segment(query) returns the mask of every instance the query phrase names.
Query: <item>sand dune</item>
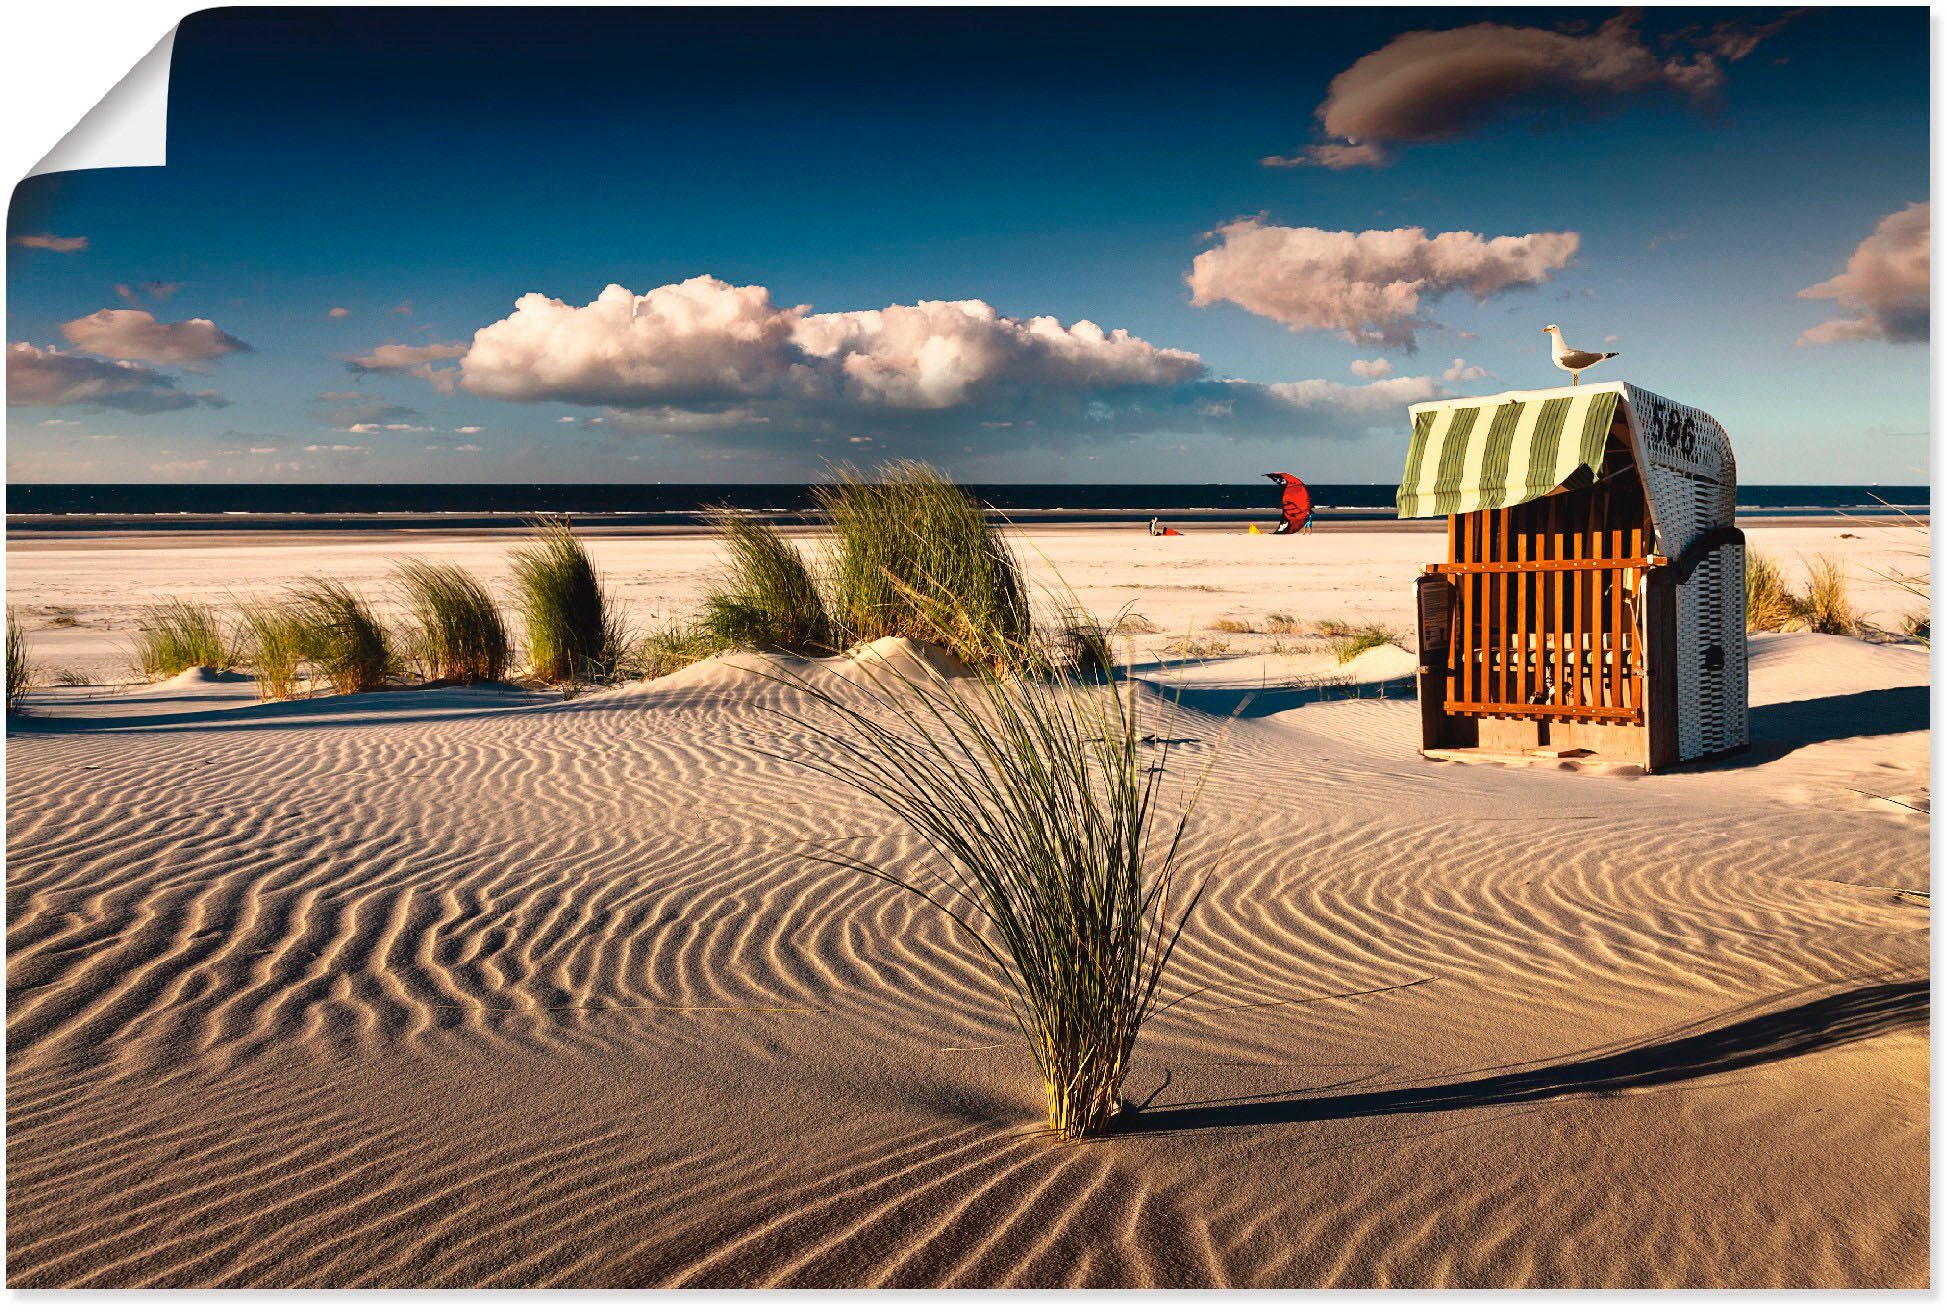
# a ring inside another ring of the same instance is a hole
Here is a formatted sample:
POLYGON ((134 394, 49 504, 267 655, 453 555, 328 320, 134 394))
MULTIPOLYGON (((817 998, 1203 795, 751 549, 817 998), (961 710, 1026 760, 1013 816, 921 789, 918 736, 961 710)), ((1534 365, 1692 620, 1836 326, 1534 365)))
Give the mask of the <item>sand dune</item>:
POLYGON ((907 895, 806 858, 818 842, 905 860, 918 846, 880 814, 788 757, 806 742, 777 712, 803 696, 734 657, 566 702, 513 689, 403 691, 259 707, 249 684, 190 677, 126 695, 49 689, 8 736, 9 1264, 14 1285, 1921 1285, 1927 1270, 1927 657, 1923 650, 1796 634, 1755 643, 1756 751, 1721 767, 1633 780, 1426 762, 1413 749, 1416 708, 1387 690, 1400 658, 1380 648, 1323 696, 1316 651, 1144 668, 1159 715, 1182 686, 1172 770, 1187 782, 1217 754, 1195 850, 1211 878, 1174 972, 1191 999, 1155 1022, 1139 1048, 1122 1135, 1071 1147, 1037 1135, 1039 1087, 979 964, 938 915, 907 895))

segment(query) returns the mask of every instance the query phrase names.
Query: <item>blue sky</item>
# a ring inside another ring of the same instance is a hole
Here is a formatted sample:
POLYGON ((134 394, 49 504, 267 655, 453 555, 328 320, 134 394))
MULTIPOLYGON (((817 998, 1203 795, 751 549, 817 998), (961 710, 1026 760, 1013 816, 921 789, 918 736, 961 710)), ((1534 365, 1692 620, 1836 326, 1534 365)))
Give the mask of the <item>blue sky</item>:
POLYGON ((1623 352, 1605 371, 1712 411, 1733 435, 1745 482, 1925 481, 1929 406, 1925 295, 1928 45, 1925 10, 1575 12, 1551 11, 518 11, 222 10, 185 20, 172 69, 168 168, 61 174, 21 184, 8 215, 9 481, 658 481, 803 478, 831 461, 916 454, 983 481, 1230 481, 1285 467, 1325 482, 1396 478, 1412 399, 1558 383, 1540 326, 1559 322, 1571 343, 1623 352), (1372 158, 1341 169, 1301 161, 1350 127, 1372 158), (645 298, 592 305, 610 283, 645 298), (1417 304, 1403 311, 1386 288, 1406 282, 1417 304))

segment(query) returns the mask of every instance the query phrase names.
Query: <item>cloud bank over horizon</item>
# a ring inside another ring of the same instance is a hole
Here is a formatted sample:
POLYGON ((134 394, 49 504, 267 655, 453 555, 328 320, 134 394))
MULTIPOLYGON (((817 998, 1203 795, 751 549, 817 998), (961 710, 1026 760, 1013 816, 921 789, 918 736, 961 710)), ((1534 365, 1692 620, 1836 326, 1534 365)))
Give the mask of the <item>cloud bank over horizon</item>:
POLYGON ((811 306, 779 304, 766 286, 738 286, 706 274, 638 293, 613 282, 585 306, 534 292, 519 297, 511 314, 478 330, 469 344, 417 348, 391 343, 348 361, 355 370, 420 376, 441 389, 516 403, 578 405, 606 411, 579 422, 680 441, 773 449, 834 440, 853 445, 880 442, 984 452, 1173 431, 1222 434, 1245 440, 1260 436, 1357 436, 1404 404, 1438 394, 1431 377, 1384 378, 1357 385, 1317 379, 1267 383, 1214 377, 1200 356, 1085 320, 1008 316, 983 300, 925 301, 876 309, 814 313, 811 306), (451 371, 433 368, 443 359, 458 360, 451 371))

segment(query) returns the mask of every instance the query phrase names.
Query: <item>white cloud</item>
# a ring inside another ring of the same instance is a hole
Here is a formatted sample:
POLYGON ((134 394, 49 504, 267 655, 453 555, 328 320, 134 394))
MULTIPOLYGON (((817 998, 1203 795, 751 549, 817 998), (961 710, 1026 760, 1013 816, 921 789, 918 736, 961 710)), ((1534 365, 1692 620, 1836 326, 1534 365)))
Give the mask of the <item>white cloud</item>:
POLYGON ((779 307, 764 286, 738 287, 705 275, 638 295, 612 284, 588 305, 576 307, 534 292, 520 298, 512 315, 479 331, 460 365, 469 392, 504 399, 629 407, 670 406, 698 409, 754 400, 894 411, 939 411, 964 407, 1002 392, 1091 392, 1120 387, 1168 385, 1198 376, 1202 363, 1193 353, 1157 348, 1122 330, 1106 331, 1084 319, 1066 327, 1052 318, 1012 319, 979 300, 922 302, 873 310, 812 314, 807 306, 779 307))
POLYGON ((1242 218, 1217 229, 1219 244, 1195 257, 1188 281, 1194 305, 1204 306, 1227 300, 1297 330, 1332 330, 1355 343, 1416 350, 1418 331, 1435 325, 1424 315, 1424 304, 1458 291, 1483 299, 1503 291, 1544 283, 1575 256, 1581 239, 1574 231, 1491 237, 1459 230, 1430 236, 1421 227, 1355 232, 1273 226, 1258 218, 1242 218))
POLYGON ((77 348, 114 359, 178 365, 193 364, 234 353, 252 351, 251 347, 203 317, 173 323, 158 321, 150 311, 135 309, 104 309, 61 325, 62 334, 77 348))
POLYGON ((441 393, 451 395, 459 379, 458 370, 435 368, 435 362, 458 359, 466 354, 468 349, 465 343, 434 343, 418 346, 402 343, 385 343, 361 355, 350 357, 345 364, 355 374, 372 373, 418 377, 430 383, 441 393))
POLYGON ((1637 16, 1625 13, 1584 31, 1480 22, 1448 30, 1406 32, 1355 62, 1335 77, 1316 113, 1324 140, 1287 155, 1268 156, 1262 163, 1275 167, 1310 165, 1336 169, 1383 165, 1392 146, 1454 140, 1494 122, 1522 116, 1550 127, 1584 119, 1637 95, 1660 91, 1697 105, 1711 102, 1727 80, 1722 63, 1743 59, 1790 17, 1757 27, 1726 21, 1708 32, 1681 31, 1653 50, 1636 29, 1637 16))
POLYGON ((1488 376, 1488 371, 1479 365, 1471 364, 1456 356, 1449 367, 1443 372, 1442 377, 1449 382, 1460 382, 1475 381, 1488 376))
POLYGON ((309 444, 302 448, 305 452, 341 455, 361 455, 370 454, 371 450, 369 446, 354 444, 309 444))
POLYGON ((465 425, 457 427, 453 430, 456 434, 467 435, 477 434, 483 431, 483 427, 478 425, 465 425))
POLYGON ((18 341, 7 346, 7 400, 10 405, 59 406, 93 406, 139 413, 154 413, 203 405, 219 408, 229 403, 215 392, 186 393, 178 389, 175 380, 145 366, 124 361, 108 361, 67 353, 53 347, 41 348, 18 341))
POLYGON ((58 236, 51 234, 22 234, 8 238, 8 244, 19 248, 42 249, 60 253, 73 253, 88 250, 89 240, 86 236, 58 236))
POLYGON ((1435 398, 1441 390, 1430 377, 1416 376, 1384 379, 1361 385, 1318 379, 1269 384, 1264 389, 1274 400, 1293 409, 1336 417, 1361 417, 1371 419, 1403 420, 1404 406, 1435 398))
POLYGON ((1390 360, 1382 358, 1356 359, 1350 364, 1350 371, 1356 376, 1368 379, 1385 378, 1394 372, 1394 366, 1390 360))
POLYGON ((333 306, 327 310, 326 314, 328 318, 335 319, 342 319, 350 316, 352 312, 349 308, 341 306, 333 306))
MULTIPOLYGON (((1364 386, 1317 379, 1268 384, 1211 377, 1200 357, 1084 320, 1008 316, 983 300, 923 301, 880 309, 815 313, 807 306, 780 305, 765 286, 736 286, 704 275, 638 295, 613 284, 588 304, 574 305, 536 293, 520 297, 511 315, 478 331, 458 363, 459 386, 469 393, 510 401, 603 408, 597 415, 543 413, 572 434, 610 433, 610 445, 646 435, 714 460, 866 447, 882 452, 940 457, 1003 451, 1117 440, 1154 432, 1229 440, 1303 437, 1348 438, 1401 425, 1403 405, 1439 394, 1435 379, 1391 377, 1391 361, 1362 361, 1364 386)), ((1474 278, 1453 275, 1455 285, 1471 286, 1509 276, 1480 266, 1515 260, 1503 248, 1467 233, 1436 240, 1409 233, 1443 253, 1461 242, 1476 242, 1474 278)), ((361 415, 354 423, 417 424, 417 416, 361 415)), ((368 357, 370 364, 413 367, 427 360, 368 357)), ((1438 273, 1461 256, 1421 255, 1438 273)))
POLYGON ((1916 201, 1881 220, 1873 233, 1859 243, 1841 274, 1799 292, 1800 298, 1834 300, 1853 317, 1830 319, 1805 331, 1798 340, 1799 346, 1865 340, 1905 343, 1926 342, 1930 334, 1930 204, 1916 201))
POLYGON ((479 446, 471 443, 462 443, 455 446, 451 449, 456 452, 467 453, 478 453, 483 449, 479 446))

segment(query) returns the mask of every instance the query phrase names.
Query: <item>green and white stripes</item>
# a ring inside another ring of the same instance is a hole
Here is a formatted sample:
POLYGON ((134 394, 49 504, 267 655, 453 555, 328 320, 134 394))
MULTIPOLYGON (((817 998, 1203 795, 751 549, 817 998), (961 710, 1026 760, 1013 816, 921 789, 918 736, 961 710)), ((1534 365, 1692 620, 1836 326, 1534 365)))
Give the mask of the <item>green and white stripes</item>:
POLYGON ((1592 476, 1599 473, 1619 394, 1617 384, 1482 401, 1466 399, 1415 407, 1413 435, 1396 501, 1400 518, 1428 517, 1510 506, 1545 496, 1585 467, 1592 476))

